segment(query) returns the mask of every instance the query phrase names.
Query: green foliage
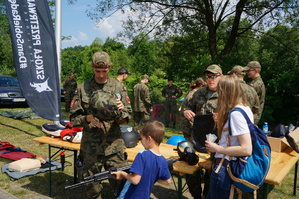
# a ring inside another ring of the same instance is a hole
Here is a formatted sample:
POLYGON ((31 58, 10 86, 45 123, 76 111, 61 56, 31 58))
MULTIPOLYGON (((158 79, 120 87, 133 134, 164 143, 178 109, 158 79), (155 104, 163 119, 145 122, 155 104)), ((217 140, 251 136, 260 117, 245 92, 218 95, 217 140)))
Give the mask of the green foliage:
MULTIPOLYGON (((174 84, 183 90, 183 97, 188 92, 190 83, 198 77, 203 77, 202 73, 208 65, 213 63, 220 64, 225 75, 236 64, 245 66, 249 61, 256 60, 260 61, 262 68, 261 74, 266 87, 266 101, 260 125, 265 121, 269 122, 270 126, 278 123, 282 123, 286 124, 290 122, 295 123, 297 120, 296 116, 299 110, 291 108, 299 106, 299 88, 295 86, 299 75, 298 64, 298 29, 285 26, 278 26, 270 29, 264 35, 258 35, 253 31, 249 31, 241 37, 238 38, 232 51, 220 60, 212 60, 206 48, 198 50, 188 43, 190 40, 189 36, 173 36, 164 41, 154 39, 150 39, 147 35, 141 34, 136 37, 127 48, 121 43, 109 38, 103 44, 97 39, 89 46, 83 47, 79 46, 72 48, 63 49, 62 63, 63 77, 67 77, 69 71, 75 72, 80 83, 92 76, 92 71, 90 66, 91 58, 94 52, 101 50, 107 51, 110 54, 113 65, 110 71, 110 76, 115 78, 118 69, 124 67, 128 69, 131 74, 124 84, 126 85, 130 99, 133 99, 133 86, 139 82, 142 75, 147 74, 152 78, 148 85, 151 92, 151 97, 153 104, 162 104, 164 100, 160 92, 167 83, 167 77, 174 77, 174 84)), ((228 27, 224 26, 219 29, 218 34, 224 35, 228 27)), ((248 21, 244 20, 239 24, 246 26, 248 21)), ((225 35, 220 37, 225 41, 225 35)))
POLYGON ((299 112, 298 109, 291 108, 299 105, 298 95, 299 93, 299 88, 296 86, 299 73, 298 69, 299 65, 298 61, 299 29, 286 26, 278 26, 269 30, 261 37, 260 44, 260 60, 263 64, 262 69, 262 74, 267 90, 265 111, 263 116, 264 120, 271 121, 276 123, 278 122, 286 124, 291 123, 296 123, 298 120, 297 116, 299 112))
POLYGON ((8 20, 6 14, 1 14, 5 11, 3 11, 1 5, 0 7, 0 11, 1 9, 0 16, 0 50, 0 68, 3 73, 1 74, 7 74, 11 75, 15 74, 14 69, 13 57, 11 40, 9 30, 8 20))
MULTIPOLYGON (((113 65, 110 71, 110 76, 115 77, 119 68, 127 68, 132 75, 125 82, 130 98, 133 99, 133 86, 139 82, 142 75, 147 74, 151 77, 151 81, 148 85, 151 91, 152 104, 161 104, 164 100, 160 92, 167 83, 167 77, 172 77, 176 85, 183 90, 183 97, 188 91, 189 84, 198 77, 203 77, 202 73, 209 64, 220 64, 225 75, 234 65, 246 65, 249 61, 258 60, 262 66, 261 74, 266 87, 266 101, 261 122, 266 121, 271 124, 296 122, 299 109, 295 109, 299 104, 299 88, 295 86, 299 74, 298 59, 299 33, 296 25, 298 20, 291 17, 296 15, 295 9, 285 10, 289 26, 278 25, 266 30, 263 26, 252 26, 256 19, 262 15, 271 2, 276 3, 275 1, 265 2, 267 1, 250 2, 244 11, 248 17, 238 20, 236 15, 218 17, 218 24, 202 24, 210 21, 201 14, 195 11, 191 17, 187 9, 197 8, 202 2, 195 2, 187 0, 181 2, 188 2, 189 7, 182 8, 178 1, 171 2, 164 0, 165 5, 157 3, 159 9, 167 5, 167 13, 159 25, 153 27, 158 31, 150 35, 146 30, 133 32, 139 28, 132 27, 138 22, 131 21, 126 24, 136 36, 132 40, 128 47, 115 39, 109 38, 104 42, 97 37, 90 46, 78 46, 62 49, 62 68, 61 77, 62 81, 67 78, 70 72, 74 72, 79 84, 94 75, 90 66, 92 56, 95 52, 103 50, 110 54, 113 65), (178 6, 172 11, 173 6, 178 6), (238 28, 233 30, 234 26, 238 28)), ((0 74, 16 75, 14 67, 9 31, 3 1, 0 1, 0 74)), ((141 21, 146 20, 146 13, 154 2, 148 2, 132 1, 138 4, 130 4, 132 12, 145 11, 144 16, 140 16, 139 25, 145 24, 141 21)), ((105 1, 98 13, 103 13, 121 3, 126 7, 126 1, 105 1)), ((276 8, 275 12, 279 18, 282 14, 282 9, 276 8)), ((221 10, 224 4, 217 3, 213 7, 218 5, 221 10)))
POLYGON ((135 67, 135 72, 151 75, 154 70, 156 69, 157 65, 156 61, 155 60, 157 55, 155 50, 155 46, 156 47, 154 42, 150 40, 149 36, 145 35, 142 33, 133 39, 132 43, 128 48, 128 53, 132 58, 132 64, 137 67, 135 67))

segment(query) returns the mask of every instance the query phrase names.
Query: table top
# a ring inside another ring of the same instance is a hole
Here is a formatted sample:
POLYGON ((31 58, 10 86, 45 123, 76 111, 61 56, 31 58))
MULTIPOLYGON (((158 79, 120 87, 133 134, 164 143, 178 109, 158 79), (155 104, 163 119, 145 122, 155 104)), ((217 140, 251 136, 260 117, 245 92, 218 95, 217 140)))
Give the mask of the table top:
POLYGON ((41 137, 37 137, 33 139, 33 140, 38 142, 42 144, 47 144, 55 146, 69 149, 74 150, 80 150, 80 143, 74 143, 66 141, 60 138, 53 138, 49 136, 43 136, 41 137))
MULTIPOLYGON (((283 152, 271 152, 271 160, 270 169, 266 177, 265 182, 269 184, 280 185, 285 177, 290 171, 295 164, 299 159, 299 154, 297 153, 288 146, 283 152)), ((190 165, 184 161, 178 161, 173 163, 174 171, 184 174, 192 174, 201 168, 210 169, 211 167, 211 162, 209 159, 210 155, 203 153, 196 153, 199 157, 199 163, 196 165, 190 165)), ((65 141, 60 138, 52 138, 48 136, 43 136, 39 137, 33 139, 33 140, 43 144, 49 144, 55 146, 66 148, 74 150, 79 150, 81 145, 77 143, 73 143, 65 141)), ((179 157, 176 150, 176 146, 171 145, 162 143, 160 146, 160 151, 162 155, 166 158, 178 159, 179 157)), ((127 148, 126 151, 128 154, 128 160, 133 161, 136 155, 139 151, 144 149, 140 142, 136 147, 132 148, 127 148)))
MULTIPOLYGON (((190 165, 186 162, 184 161, 178 161, 173 163, 173 170, 183 174, 192 174, 194 173, 202 167, 207 169, 211 168, 211 161, 209 161, 210 154, 200 153, 196 153, 199 157, 199 163, 196 165, 190 165)), ((67 141, 65 141, 60 138, 54 138, 47 136, 41 136, 43 137, 39 137, 32 139, 42 144, 48 144, 54 146, 70 149, 75 150, 80 150, 80 144, 76 143, 72 143, 67 141)), ((171 158, 172 159, 177 159, 179 158, 178 154, 176 150, 176 146, 171 145, 167 144, 161 143, 160 148, 160 153, 167 159, 171 158)), ((137 143, 139 144, 136 147, 132 148, 127 148, 126 151, 128 154, 128 160, 132 162, 139 151, 144 150, 144 149, 141 143, 137 143)))
POLYGON ((271 152, 271 158, 270 169, 266 177, 265 182, 269 184, 278 185, 280 185, 282 181, 299 159, 299 153, 298 153, 288 146, 284 151, 280 152, 271 152))
MULTIPOLYGON (((185 161, 178 161, 173 163, 173 168, 174 170, 183 174, 192 174, 194 173, 202 167, 206 169, 210 169, 211 167, 211 162, 209 159, 210 155, 205 153, 201 153, 197 152, 198 157, 199 155, 199 160, 198 164, 194 165, 190 165, 185 161)), ((176 150, 177 146, 161 143, 159 149, 160 149, 160 153, 167 159, 180 159, 176 150)), ((132 148, 127 148, 126 151, 128 154, 128 160, 133 162, 135 157, 139 151, 144 150, 144 148, 140 142, 136 147, 132 148)))

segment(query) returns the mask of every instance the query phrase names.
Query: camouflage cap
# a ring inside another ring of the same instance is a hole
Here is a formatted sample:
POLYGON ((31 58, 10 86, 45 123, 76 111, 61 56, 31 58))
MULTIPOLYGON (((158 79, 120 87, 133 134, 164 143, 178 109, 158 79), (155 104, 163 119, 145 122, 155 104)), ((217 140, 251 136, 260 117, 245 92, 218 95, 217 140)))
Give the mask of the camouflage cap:
POLYGON ((109 93, 109 92, 102 90, 98 90, 93 93, 92 94, 90 100, 90 105, 91 113, 97 118, 102 121, 111 121, 116 119, 120 116, 120 112, 117 107, 117 102, 118 94, 109 93))
POLYGON ((145 74, 144 76, 143 74, 141 79, 148 79, 150 82, 150 80, 149 76, 145 74))
POLYGON ((252 61, 248 63, 246 67, 244 67, 244 70, 247 71, 253 68, 256 68, 261 69, 261 66, 259 62, 257 61, 252 61))
POLYGON ((96 68, 109 68, 111 65, 110 57, 106 52, 102 51, 98 52, 96 52, 92 57, 92 66, 96 68), (101 64, 102 63, 104 64, 101 64))
POLYGON ((244 69, 245 68, 239 65, 237 65, 235 66, 229 71, 228 71, 227 75, 228 73, 230 75, 234 73, 238 75, 246 75, 246 70, 244 69))
POLYGON ((218 74, 222 74, 222 69, 220 68, 221 67, 215 64, 213 64, 207 67, 207 68, 203 73, 209 72, 215 74, 220 73, 218 74))

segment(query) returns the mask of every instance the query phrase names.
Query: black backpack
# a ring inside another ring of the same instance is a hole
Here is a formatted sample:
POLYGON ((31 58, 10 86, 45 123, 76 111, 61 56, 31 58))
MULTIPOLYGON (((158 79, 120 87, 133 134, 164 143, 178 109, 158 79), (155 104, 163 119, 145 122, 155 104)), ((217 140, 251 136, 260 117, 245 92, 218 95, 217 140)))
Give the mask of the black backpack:
POLYGON ((298 122, 295 127, 293 124, 289 124, 288 126, 282 125, 284 124, 279 124, 274 128, 273 132, 270 133, 269 136, 274 137, 281 138, 285 137, 289 144, 292 148, 294 150, 298 153, 299 153, 299 150, 296 141, 290 136, 290 132, 291 132, 297 128, 298 124, 298 122))
MULTIPOLYGON (((192 139, 195 146, 194 147, 195 150, 199 152, 207 153, 205 146, 206 135, 211 133, 217 135, 217 130, 216 128, 212 113, 208 115, 196 115, 194 118, 193 130, 192 135, 192 139)), ((217 138, 216 143, 218 140, 217 138)))

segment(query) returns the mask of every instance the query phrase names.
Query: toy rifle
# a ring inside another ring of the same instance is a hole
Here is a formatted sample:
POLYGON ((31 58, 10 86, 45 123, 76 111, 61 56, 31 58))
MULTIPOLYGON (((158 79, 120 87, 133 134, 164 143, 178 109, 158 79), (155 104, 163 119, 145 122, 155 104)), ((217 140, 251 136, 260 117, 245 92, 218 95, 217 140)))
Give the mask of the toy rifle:
MULTIPOLYGON (((112 168, 106 171, 101 172, 91 176, 84 178, 84 181, 71 185, 65 187, 65 189, 71 189, 79 187, 84 185, 87 184, 94 182, 98 182, 109 179, 115 179, 116 177, 116 175, 110 173, 113 171, 122 171, 129 172, 131 165, 127 166, 126 166, 118 168, 112 168)), ((173 170, 173 162, 175 162, 178 160, 174 159, 167 159, 168 165, 169 172, 173 170)))

